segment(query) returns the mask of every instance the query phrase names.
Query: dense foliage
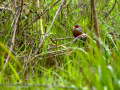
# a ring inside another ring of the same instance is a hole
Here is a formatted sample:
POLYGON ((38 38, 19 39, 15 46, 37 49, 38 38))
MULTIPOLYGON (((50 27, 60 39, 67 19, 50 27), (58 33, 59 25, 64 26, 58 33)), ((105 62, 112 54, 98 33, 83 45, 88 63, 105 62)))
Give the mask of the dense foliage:
POLYGON ((78 89, 110 90, 120 90, 120 60, 119 62, 120 56, 120 40, 119 33, 120 25, 119 27, 120 21, 120 7, 119 9, 120 1, 118 0, 95 0, 96 7, 99 27, 101 40, 100 42, 102 46, 101 48, 101 52, 97 45, 96 41, 96 37, 94 25, 93 15, 91 12, 91 5, 90 0, 64 0, 63 5, 61 0, 2 0, 0 3, 0 90, 18 89, 31 89, 29 90, 38 89, 78 89), (72 33, 73 28, 75 24, 79 24, 83 29, 84 33, 87 33, 88 39, 83 45, 83 42, 79 40, 75 40, 72 33), (60 9, 59 13, 57 11, 60 9))

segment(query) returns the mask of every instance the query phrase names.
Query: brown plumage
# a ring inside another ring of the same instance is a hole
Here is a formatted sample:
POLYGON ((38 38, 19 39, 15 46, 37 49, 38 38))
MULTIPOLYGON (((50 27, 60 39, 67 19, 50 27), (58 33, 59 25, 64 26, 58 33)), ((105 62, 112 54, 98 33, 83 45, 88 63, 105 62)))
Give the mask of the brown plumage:
POLYGON ((81 40, 85 42, 86 42, 87 38, 88 38, 86 34, 83 34, 83 29, 77 24, 75 24, 73 31, 74 38, 75 37, 79 37, 77 36, 81 35, 79 38, 79 40, 81 40))
POLYGON ((81 27, 77 24, 74 26, 73 33, 74 37, 76 37, 84 33, 83 32, 83 31, 81 27))

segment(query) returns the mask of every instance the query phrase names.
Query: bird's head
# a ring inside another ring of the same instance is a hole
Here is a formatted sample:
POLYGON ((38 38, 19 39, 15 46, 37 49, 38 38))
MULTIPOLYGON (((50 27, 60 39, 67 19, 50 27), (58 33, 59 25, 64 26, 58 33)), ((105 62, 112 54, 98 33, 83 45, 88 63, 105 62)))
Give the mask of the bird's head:
POLYGON ((77 28, 81 27, 77 24, 75 24, 74 27, 74 29, 77 28))

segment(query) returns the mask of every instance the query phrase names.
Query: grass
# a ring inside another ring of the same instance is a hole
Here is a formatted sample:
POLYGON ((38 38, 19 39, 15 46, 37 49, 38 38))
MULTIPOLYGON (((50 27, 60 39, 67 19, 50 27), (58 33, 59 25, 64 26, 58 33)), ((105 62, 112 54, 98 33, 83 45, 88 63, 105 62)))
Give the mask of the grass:
MULTIPOLYGON (((49 89, 51 90, 56 89, 60 90, 65 89, 80 90, 92 90, 90 89, 97 90, 120 90, 120 64, 119 60, 120 56, 119 54, 120 50, 119 25, 119 21, 120 15, 118 4, 119 6, 119 1, 117 2, 115 7, 108 17, 104 19, 105 15, 108 11, 109 6, 112 7, 114 2, 106 2, 103 0, 100 2, 96 1, 98 16, 99 25, 101 38, 102 48, 102 55, 95 42, 95 35, 94 26, 92 23, 92 31, 89 30, 90 22, 90 15, 91 11, 90 4, 88 0, 85 1, 73 0, 70 2, 67 0, 66 4, 62 8, 55 20, 54 23, 43 44, 36 55, 34 57, 34 54, 38 47, 46 32, 50 27, 52 21, 56 12, 60 5, 61 1, 54 5, 57 0, 43 2, 39 3, 40 9, 37 8, 38 3, 32 2, 31 1, 29 5, 29 0, 26 0, 25 4, 29 6, 26 9, 22 11, 18 21, 17 26, 15 38, 15 43, 12 53, 8 47, 10 47, 13 34, 14 15, 11 11, 2 9, 0 13, 1 13, 0 20, 1 20, 0 27, 1 32, 0 33, 0 89, 2 90, 19 89, 17 90, 23 89, 27 89, 31 90, 36 89, 49 89), (89 37, 88 41, 84 47, 81 41, 78 40, 72 43, 73 39, 72 31, 73 27, 76 23, 80 24, 85 32, 89 37), (32 22, 43 12, 52 6, 53 4, 54 6, 46 12, 38 19, 32 24, 28 28, 28 25, 32 22), (8 55, 10 55, 10 59, 7 64, 5 70, 4 68, 5 62, 8 55), (109 34, 110 31, 114 32, 113 36, 109 34), (41 34, 42 31, 42 36, 41 34)), ((1 2, 2 7, 5 7, 8 2, 5 1, 1 2)), ((17 1, 17 6, 21 5, 21 1, 17 1)), ((15 8, 13 7, 15 3, 11 3, 11 7, 15 8)), ((14 8, 12 12, 15 12, 14 8)))

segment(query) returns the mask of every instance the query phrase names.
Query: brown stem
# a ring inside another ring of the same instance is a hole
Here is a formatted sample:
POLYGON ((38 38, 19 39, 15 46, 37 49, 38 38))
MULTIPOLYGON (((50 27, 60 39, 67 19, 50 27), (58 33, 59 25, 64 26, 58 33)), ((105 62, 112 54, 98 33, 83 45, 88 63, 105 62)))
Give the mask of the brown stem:
POLYGON ((111 10, 106 14, 104 19, 103 20, 112 12, 115 7, 117 1, 115 0, 115 2, 111 10))
POLYGON ((101 53, 102 53, 100 39, 100 32, 98 23, 97 14, 95 2, 94 0, 91 0, 91 4, 93 15, 94 23, 94 27, 96 31, 97 41, 96 40, 97 44, 98 48, 99 48, 101 53))
MULTIPOLYGON (((14 46, 15 40, 16 30, 18 19, 20 15, 20 9, 17 9, 15 13, 16 13, 14 19, 15 17, 14 21, 15 19, 13 27, 13 35, 10 48, 10 51, 12 51, 14 46)), ((5 63, 4 68, 4 70, 7 64, 10 59, 10 55, 8 55, 5 63)))

